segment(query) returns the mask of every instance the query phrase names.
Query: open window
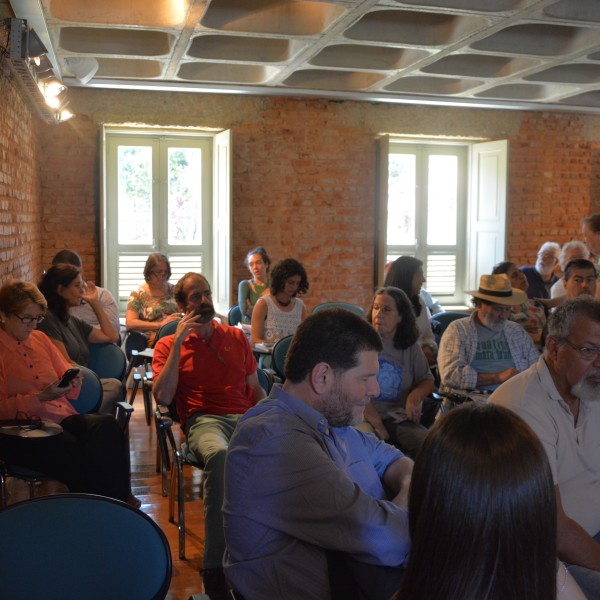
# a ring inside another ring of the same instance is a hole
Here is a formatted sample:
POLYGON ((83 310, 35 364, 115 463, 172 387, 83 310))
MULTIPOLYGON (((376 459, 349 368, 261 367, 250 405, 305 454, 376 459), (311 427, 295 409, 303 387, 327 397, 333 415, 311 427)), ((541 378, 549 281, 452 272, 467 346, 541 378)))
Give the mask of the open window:
POLYGON ((505 247, 507 154, 507 141, 476 144, 456 143, 408 142, 382 138, 379 145, 379 162, 380 166, 377 239, 377 264, 378 282, 382 281, 384 264, 402 255, 415 256, 423 262, 427 290, 443 304, 450 305, 464 304, 466 300, 465 290, 477 285, 479 275, 490 272, 493 265, 504 258, 505 247))
POLYGON ((142 283, 144 263, 151 252, 166 253, 171 263, 173 283, 189 270, 203 273, 212 284, 217 312, 226 315, 230 304, 230 254, 229 250, 230 208, 229 131, 217 135, 149 130, 127 130, 106 128, 104 132, 104 186, 102 220, 103 259, 102 264, 104 284, 117 298, 121 312, 125 312, 129 294, 142 283))

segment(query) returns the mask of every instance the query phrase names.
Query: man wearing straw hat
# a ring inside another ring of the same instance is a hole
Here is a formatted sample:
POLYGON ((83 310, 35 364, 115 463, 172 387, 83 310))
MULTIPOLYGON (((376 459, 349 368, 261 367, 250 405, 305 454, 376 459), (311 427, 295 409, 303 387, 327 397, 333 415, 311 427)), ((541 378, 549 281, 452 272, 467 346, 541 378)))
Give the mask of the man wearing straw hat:
POLYGON ((528 333, 519 325, 509 320, 510 312, 512 306, 527 302, 527 295, 522 291, 511 287, 507 274, 481 275, 479 289, 468 292, 473 298, 475 309, 472 316, 452 322, 444 333, 439 346, 438 365, 441 380, 440 391, 445 392, 477 391, 490 392, 518 373, 526 369, 538 360, 539 355, 528 333))

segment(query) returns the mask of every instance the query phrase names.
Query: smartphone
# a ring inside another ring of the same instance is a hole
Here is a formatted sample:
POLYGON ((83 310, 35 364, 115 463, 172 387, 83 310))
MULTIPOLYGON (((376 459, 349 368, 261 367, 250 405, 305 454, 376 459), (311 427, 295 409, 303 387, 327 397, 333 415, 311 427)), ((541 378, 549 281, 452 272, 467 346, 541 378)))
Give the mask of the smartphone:
POLYGON ((58 387, 65 387, 79 374, 80 370, 79 368, 69 368, 63 375, 61 379, 58 384, 58 387))

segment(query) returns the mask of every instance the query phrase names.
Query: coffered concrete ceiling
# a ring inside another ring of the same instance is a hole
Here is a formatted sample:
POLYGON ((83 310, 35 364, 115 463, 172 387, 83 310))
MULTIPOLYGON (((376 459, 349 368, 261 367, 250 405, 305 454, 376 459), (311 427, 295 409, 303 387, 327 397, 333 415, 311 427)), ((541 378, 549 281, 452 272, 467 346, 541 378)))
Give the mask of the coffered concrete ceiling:
POLYGON ((570 110, 600 112, 600 0, 126 0, 9 0, 17 17, 26 18, 51 47, 52 57, 68 86, 81 85, 75 77, 75 58, 95 59, 99 67, 86 86, 285 95, 307 95, 375 101, 570 110))

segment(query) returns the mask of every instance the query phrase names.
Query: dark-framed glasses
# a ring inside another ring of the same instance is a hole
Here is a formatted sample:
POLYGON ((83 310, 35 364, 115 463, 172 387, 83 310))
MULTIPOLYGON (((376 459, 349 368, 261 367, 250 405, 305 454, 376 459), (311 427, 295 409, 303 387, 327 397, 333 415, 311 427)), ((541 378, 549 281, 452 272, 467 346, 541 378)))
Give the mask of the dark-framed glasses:
POLYGON ((590 362, 594 360, 600 356, 600 348, 592 347, 580 347, 575 345, 566 338, 564 338, 560 341, 562 341, 568 345, 574 350, 585 360, 590 362))
POLYGON ((17 411, 15 418, 17 422, 19 428, 23 430, 28 431, 34 430, 42 428, 43 424, 42 419, 37 415, 30 415, 24 411, 17 411))
POLYGON ((38 324, 42 322, 44 320, 45 316, 46 315, 31 316, 25 315, 27 316, 22 316, 15 314, 14 316, 20 320, 24 325, 30 325, 34 323, 38 324))

